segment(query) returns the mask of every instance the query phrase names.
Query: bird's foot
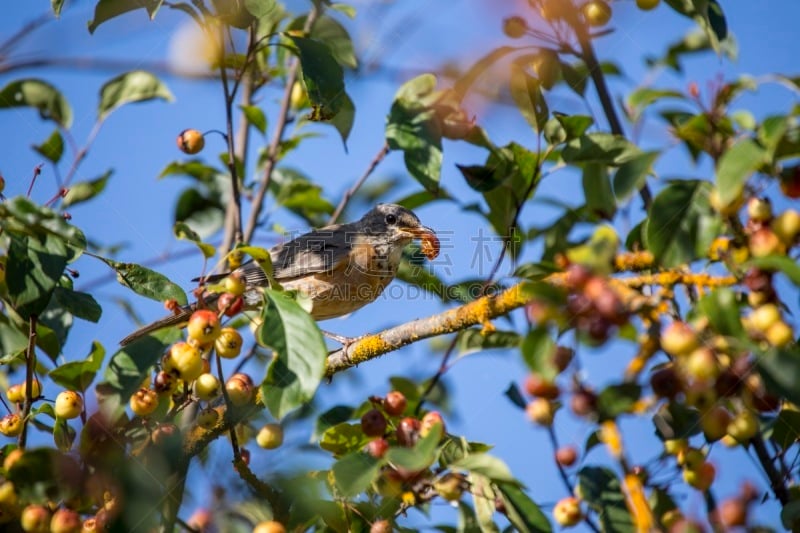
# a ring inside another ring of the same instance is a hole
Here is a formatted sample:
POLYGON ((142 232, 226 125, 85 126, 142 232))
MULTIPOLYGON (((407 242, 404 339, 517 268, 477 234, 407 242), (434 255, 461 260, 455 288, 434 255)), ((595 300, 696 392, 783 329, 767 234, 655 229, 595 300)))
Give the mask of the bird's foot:
POLYGON ((321 329, 323 335, 341 344, 342 346, 341 350, 344 354, 345 358, 349 360, 349 348, 354 344, 365 337, 364 335, 359 336, 355 337, 349 337, 340 335, 330 332, 321 329))

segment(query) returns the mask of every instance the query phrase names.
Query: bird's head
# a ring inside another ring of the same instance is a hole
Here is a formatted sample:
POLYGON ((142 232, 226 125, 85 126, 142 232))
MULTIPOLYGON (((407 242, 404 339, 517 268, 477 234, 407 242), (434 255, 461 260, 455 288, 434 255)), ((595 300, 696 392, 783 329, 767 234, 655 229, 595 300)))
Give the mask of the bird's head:
POLYGON ((418 217, 410 210, 395 204, 381 203, 365 214, 360 221, 367 233, 374 235, 385 235, 393 242, 409 242, 416 238, 427 240, 436 239, 434 230, 422 224, 418 217))

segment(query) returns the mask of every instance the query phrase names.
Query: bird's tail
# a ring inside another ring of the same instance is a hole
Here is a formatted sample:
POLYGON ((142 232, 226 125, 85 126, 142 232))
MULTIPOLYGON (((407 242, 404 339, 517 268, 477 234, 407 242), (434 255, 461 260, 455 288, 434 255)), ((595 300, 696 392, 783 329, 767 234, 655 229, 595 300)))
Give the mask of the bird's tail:
POLYGON ((191 315, 197 306, 193 303, 192 305, 183 307, 175 314, 162 318, 142 327, 130 334, 120 341, 120 345, 125 346, 142 337, 149 334, 164 328, 172 326, 178 326, 188 321, 191 315))

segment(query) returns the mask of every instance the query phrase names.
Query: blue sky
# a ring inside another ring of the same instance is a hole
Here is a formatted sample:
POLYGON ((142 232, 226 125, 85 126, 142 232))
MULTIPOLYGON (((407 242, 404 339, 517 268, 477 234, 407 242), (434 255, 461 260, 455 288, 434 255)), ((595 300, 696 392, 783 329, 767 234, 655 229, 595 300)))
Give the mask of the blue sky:
MULTIPOLYGON (((387 69, 348 80, 348 90, 358 109, 347 153, 331 128, 315 127, 324 137, 311 139, 285 161, 315 179, 334 200, 362 173, 382 145, 385 119, 395 91, 410 75, 436 69, 447 60, 465 66, 495 46, 509 43, 500 30, 503 17, 524 12, 526 2, 457 1, 432 3, 421 0, 383 4, 364 0, 354 3, 360 17, 349 23, 359 54, 383 62, 387 69)), ((167 163, 184 158, 175 146, 175 137, 183 128, 222 129, 224 122, 221 91, 216 83, 162 77, 177 99, 172 103, 155 102, 121 108, 106 122, 75 180, 93 179, 112 167, 115 171, 105 193, 96 201, 72 209, 73 222, 95 240, 107 244, 126 243, 121 260, 139 262, 191 248, 171 236, 174 199, 189 182, 180 178, 156 179, 167 163)), ((688 81, 696 81, 703 92, 709 82, 746 73, 759 77, 772 72, 797 73, 796 21, 800 18, 800 4, 792 0, 764 2, 722 2, 740 49, 735 62, 706 53, 686 60, 686 75, 648 71, 641 58, 660 53, 693 25, 664 6, 644 14, 629 0, 613 2, 615 32, 597 42, 599 56, 621 64, 626 76, 612 80, 612 88, 619 96, 645 82, 660 87, 684 89, 688 81)), ((447 378, 459 416, 448 419, 450 432, 496 444, 495 451, 528 486, 535 501, 548 505, 565 495, 549 457, 551 453, 544 431, 531 427, 502 394, 510 381, 521 382, 526 372, 516 354, 495 352, 468 357, 454 366, 447 378)), ((52 22, 28 36, 14 57, 98 57, 125 60, 132 68, 164 60, 176 31, 187 17, 164 8, 152 23, 141 11, 102 25, 93 37, 84 29, 94 2, 82 1, 71 3, 60 21, 52 22)), ((355 402, 388 392, 387 376, 427 377, 434 373, 440 360, 427 343, 419 343, 338 377, 320 390, 320 403, 355 402)), ((75 265, 81 273, 76 287, 97 287, 105 311, 99 327, 77 323, 64 358, 83 357, 94 338, 111 350, 133 326, 113 300, 121 295, 133 300, 142 316, 149 319, 162 314, 162 305, 135 297, 112 282, 99 284, 110 274, 101 263, 85 257, 75 265)), ((29 147, 44 140, 53 129, 28 109, 13 109, 0 112, 0 169, 6 180, 6 196, 26 193, 33 167, 42 161, 29 147)), ((478 216, 462 213, 455 203, 437 202, 417 210, 422 222, 453 238, 448 254, 451 266, 436 263, 432 268, 451 282, 476 276, 475 239, 482 224, 478 216)), ((74 135, 83 140, 93 126, 99 86, 119 72, 86 70, 74 67, 0 73, 0 87, 16 78, 44 77, 63 91, 75 110, 74 135)), ((429 298, 412 300, 400 285, 388 297, 347 318, 324 323, 325 329, 356 336, 443 310, 443 306, 429 298)), ((513 107, 488 107, 477 98, 467 103, 498 145, 513 140, 535 148, 535 138, 513 107)), ((446 142, 442 184, 465 205, 479 198, 464 184, 454 164, 479 164, 486 154, 472 147, 446 142)), ((744 457, 716 447, 712 458, 719 467, 718 498, 733 494, 744 477, 765 484, 744 457)), ((632 346, 619 343, 598 353, 582 352, 585 371, 596 384, 614 380, 632 352, 632 346)), ((766 86, 738 101, 734 107, 747 108, 758 117, 788 109, 798 98, 782 87, 766 86)), ((0 22, 0 39, 49 8, 49 1, 9 3, 0 22)), ((674 147, 657 163, 660 177, 710 177, 709 168, 689 166, 682 148, 674 147)), ((578 204, 580 178, 565 172, 555 174, 543 183, 538 194, 578 204)), ((634 462, 646 462, 658 453, 649 423, 623 422, 633 440, 634 462)), ((398 199, 420 188, 404 171, 401 154, 391 153, 371 180, 398 176, 403 184, 388 200, 398 199)), ((203 266, 197 254, 154 267, 186 287, 203 266)), ((589 428, 566 413, 560 413, 559 436, 563 443, 583 444, 589 428)), ((650 120, 641 131, 641 145, 660 148, 674 145, 658 122, 650 120)), ((565 91, 556 91, 549 102, 551 109, 586 113, 586 105, 565 91)), ((56 192, 52 173, 46 166, 32 196, 43 203, 56 192)), ((557 214, 543 205, 532 205, 523 220, 527 226, 543 224, 557 214)), ((291 229, 305 230, 300 220, 277 210, 272 219, 291 229)), ((277 106, 278 93, 266 92, 261 104, 272 122, 277 106)), ((212 161, 224 148, 220 137, 209 137, 204 155, 212 161)), ((704 504, 697 493, 687 492, 686 509, 701 516, 704 504)), ((776 506, 768 504, 757 511, 762 519, 776 526, 776 506)), ((601 112, 590 89, 590 111, 598 118, 601 112)), ((271 245, 276 235, 261 235, 256 244, 271 245)), ((196 493, 186 508, 203 503, 205 495, 196 493)), ((367 206, 353 205, 350 217, 360 216, 367 206)), ((267 142, 255 135, 251 144, 254 150, 267 142)), ((532 246, 525 257, 535 259, 539 247, 532 246)), ((596 450, 589 458, 602 460, 604 451, 596 450)), ((641 215, 634 205, 630 217, 636 221, 641 215)), ((300 1, 289 4, 298 11, 306 5, 300 1)))

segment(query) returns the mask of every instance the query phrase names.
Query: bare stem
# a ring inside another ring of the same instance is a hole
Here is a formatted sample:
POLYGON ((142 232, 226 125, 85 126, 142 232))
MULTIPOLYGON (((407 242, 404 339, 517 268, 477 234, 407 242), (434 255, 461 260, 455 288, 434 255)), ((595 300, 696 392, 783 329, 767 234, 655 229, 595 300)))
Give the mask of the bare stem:
MULTIPOLYGON (((229 205, 229 209, 233 211, 231 217, 233 224, 233 238, 234 242, 238 243, 242 241, 242 222, 240 188, 238 172, 236 162, 237 161, 233 125, 233 104, 235 97, 235 89, 231 90, 228 78, 227 70, 223 51, 223 57, 219 69, 224 94, 226 123, 226 133, 225 137, 227 146, 228 158, 227 164, 231 178, 232 203, 229 205)), ((224 33, 224 28, 219 31, 224 33)), ((221 36, 221 42, 225 36, 221 36)))
POLYGON ((789 501, 789 495, 783 478, 770 457, 764 441, 760 434, 751 440, 751 443, 758 459, 771 484, 771 488, 776 497, 784 507, 789 501))
MULTIPOLYGON (((574 487, 562 465, 556 460, 556 465, 565 488, 569 494, 574 494, 574 487)), ((559 445, 555 431, 551 425, 547 427, 549 437, 554 453, 559 449, 559 445)), ((584 521, 590 529, 597 533, 600 533, 600 529, 588 515, 584 515, 584 521)))
POLYGON ((22 431, 19 436, 18 441, 18 445, 20 449, 24 449, 26 445, 28 422, 28 417, 31 411, 33 400, 32 394, 33 390, 34 371, 36 364, 36 355, 35 351, 37 335, 36 331, 37 315, 32 315, 29 320, 29 336, 26 354, 26 378, 25 383, 26 385, 22 416, 22 431))

